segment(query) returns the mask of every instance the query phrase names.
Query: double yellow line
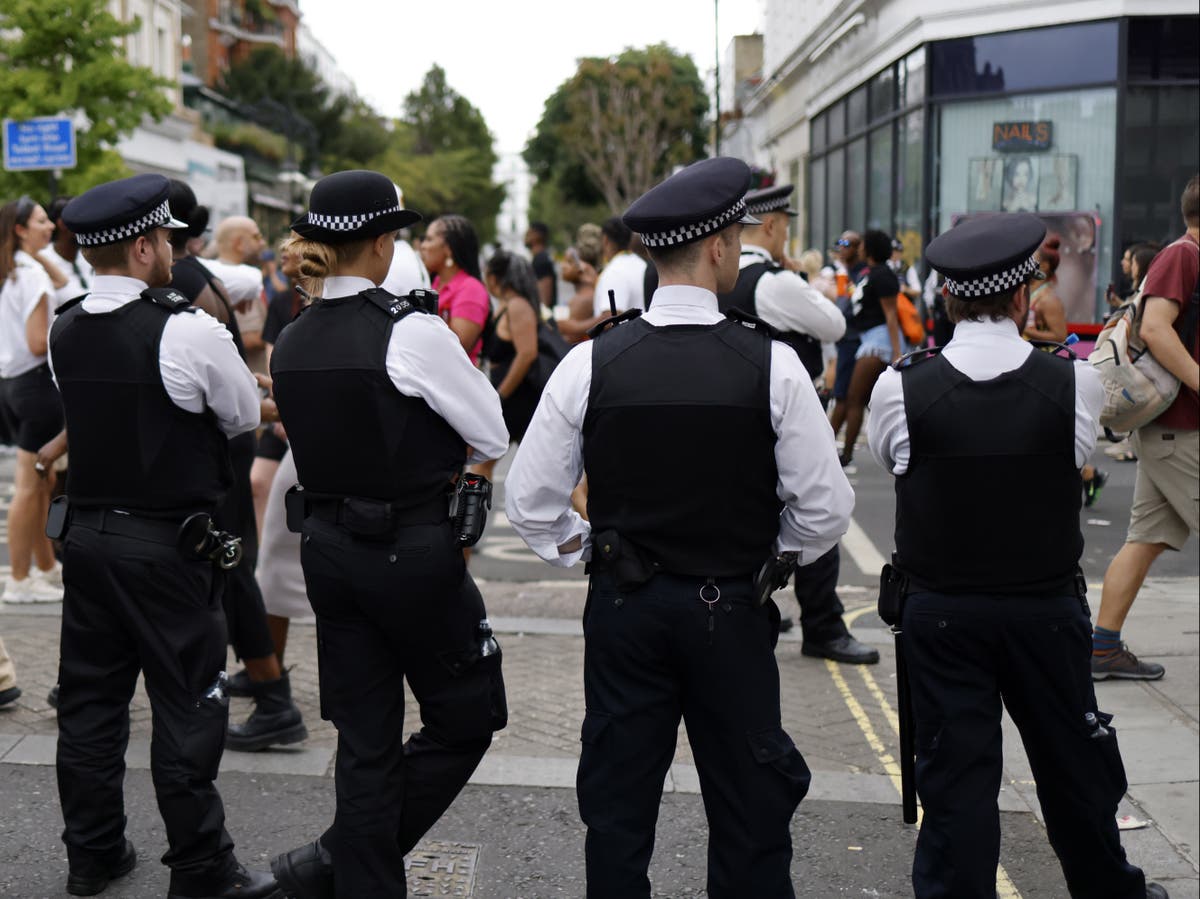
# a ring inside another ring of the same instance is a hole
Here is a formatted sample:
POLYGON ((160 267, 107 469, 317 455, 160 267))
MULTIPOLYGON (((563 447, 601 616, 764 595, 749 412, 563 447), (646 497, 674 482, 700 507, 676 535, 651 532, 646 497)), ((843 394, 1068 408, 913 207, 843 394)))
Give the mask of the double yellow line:
MULTIPOLYGON (((876 755, 898 794, 901 792, 900 765, 878 734, 868 715, 849 687, 837 662, 826 660, 825 664, 834 684, 872 751, 876 755)), ((867 666, 857 665, 856 669, 862 678, 868 692, 883 714, 898 740, 899 734, 899 717, 867 666)), ((1002 865, 997 867, 997 899, 1020 899, 1020 894, 1002 865)), ((869 605, 847 612, 844 617, 848 626, 875 607, 869 605)), ((923 810, 918 806, 918 829, 923 819, 923 810)))

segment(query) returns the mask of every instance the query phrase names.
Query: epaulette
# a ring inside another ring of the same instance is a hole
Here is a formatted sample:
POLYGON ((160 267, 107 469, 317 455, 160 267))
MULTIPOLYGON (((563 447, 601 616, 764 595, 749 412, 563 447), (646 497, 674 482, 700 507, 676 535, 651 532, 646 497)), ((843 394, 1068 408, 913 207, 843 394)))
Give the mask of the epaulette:
POLYGON ((407 297, 398 297, 380 288, 373 288, 360 292, 362 296, 384 312, 394 321, 398 321, 411 313, 428 311, 422 306, 411 301, 412 293, 407 297))
POLYGON ((904 355, 891 365, 893 369, 897 370, 914 365, 919 364, 941 353, 944 347, 938 346, 931 347, 922 347, 904 355))
POLYGON ((193 308, 189 300, 178 291, 173 288, 148 288, 140 293, 141 299, 151 302, 166 309, 173 314, 193 308))
POLYGON ((775 328, 762 319, 740 308, 733 307, 727 310, 725 315, 728 320, 736 322, 753 329, 763 331, 773 339, 780 339, 780 332, 775 328))
POLYGON ((642 315, 642 310, 635 308, 630 308, 616 315, 602 321, 595 325, 587 331, 587 336, 594 340, 613 328, 625 322, 634 320, 642 315))
POLYGON ((1050 341, 1032 339, 1028 342, 1035 348, 1053 356, 1057 356, 1064 351, 1067 355, 1062 357, 1075 362, 1078 358, 1077 354, 1066 344, 1050 341))
POLYGON ((87 298, 90 295, 86 293, 71 299, 60 305, 54 310, 54 315, 60 315, 68 310, 79 304, 87 298))

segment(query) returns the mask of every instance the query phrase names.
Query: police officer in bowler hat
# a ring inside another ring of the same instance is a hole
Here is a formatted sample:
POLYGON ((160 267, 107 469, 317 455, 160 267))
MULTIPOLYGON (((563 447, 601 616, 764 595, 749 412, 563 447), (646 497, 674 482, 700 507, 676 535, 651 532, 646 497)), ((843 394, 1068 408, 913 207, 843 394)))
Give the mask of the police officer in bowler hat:
POLYGON ((1069 893, 1078 899, 1139 899, 1168 895, 1125 859, 1114 815, 1127 785, 1111 716, 1098 710, 1090 673, 1091 631, 1080 560, 1080 469, 1094 447, 1104 392, 1092 367, 1035 349, 1019 336, 1029 305, 1029 281, 1041 277, 1035 256, 1046 228, 1033 214, 991 215, 966 222, 932 240, 926 252, 930 265, 945 276, 944 296, 956 333, 942 351, 919 351, 883 372, 872 393, 868 443, 877 461, 896 476, 896 567, 907 584, 900 640, 909 671, 915 720, 916 787, 925 811, 911 874, 916 897, 994 898, 1000 838, 997 798, 1002 772, 1001 726, 1002 704, 1019 729, 1037 785, 1049 839, 1060 861, 1069 893), (983 477, 999 487, 985 510, 961 486, 983 477))
POLYGON ((640 197, 623 219, 644 241, 661 276, 650 310, 574 348, 554 371, 506 481, 507 515, 514 528, 541 558, 562 568, 589 558, 591 581, 584 617, 586 710, 577 785, 581 817, 588 828, 585 847, 588 897, 649 897, 648 870, 664 778, 672 760, 681 716, 698 766, 709 827, 707 891, 712 899, 792 897, 789 823, 810 782, 809 768, 781 725, 778 668, 773 654, 780 614, 772 601, 754 601, 752 575, 778 551, 796 551, 806 563, 825 553, 846 529, 854 497, 837 461, 832 433, 807 373, 793 349, 772 339, 763 324, 722 317, 716 296, 737 283, 742 226, 753 223, 743 199, 752 176, 741 160, 718 157, 689 166, 640 197), (570 492, 586 471, 590 525, 571 509, 570 492))
MULTIPOLYGON (((846 319, 837 306, 812 287, 798 274, 799 268, 785 256, 789 220, 799 214, 788 204, 794 186, 785 184, 752 191, 744 197, 749 213, 762 223, 743 228, 739 277, 732 291, 717 296, 721 313, 734 307, 759 317, 778 332, 777 338, 793 348, 812 379, 823 377, 824 365, 821 343, 839 341, 846 331, 846 319)), ((879 652, 853 638, 843 619, 844 609, 836 591, 840 569, 840 548, 836 543, 823 556, 795 570, 794 591, 801 610, 802 654, 852 664, 873 664, 879 662, 879 652)), ((784 629, 790 627, 790 620, 783 621, 784 629)))
MULTIPOLYGON (((227 329, 165 286, 171 279, 170 229, 184 227, 169 215, 167 178, 144 174, 98 186, 71 201, 62 216, 96 273, 89 294, 62 306, 50 332, 50 360, 62 395, 72 460, 65 533, 57 770, 69 866, 68 893, 91 896, 133 868, 137 857, 126 836, 122 785, 131 696, 142 671, 153 715, 151 771, 169 848, 162 861, 170 868, 169 899, 279 897, 271 876, 246 870, 235 858, 215 782, 225 737, 229 703, 225 692, 226 626, 221 604, 223 572, 197 550, 196 533, 180 527, 187 521, 205 533, 205 519, 220 505, 232 480, 226 439, 257 427, 261 410, 255 379, 239 357, 227 329)), ((60 534, 64 521, 58 506, 48 526, 60 534)))
POLYGON ((498 648, 486 624, 483 600, 467 570, 448 512, 448 501, 463 465, 501 457, 509 445, 498 396, 485 375, 472 366, 456 337, 435 314, 378 288, 388 274, 397 231, 421 219, 400 206, 392 181, 374 171, 346 171, 324 177, 313 188, 308 212, 293 224, 302 277, 323 281, 322 293, 278 338, 271 361, 275 395, 303 490, 292 494, 289 518, 303 518, 301 558, 310 603, 317 617, 322 715, 338 728, 336 775, 337 809, 333 824, 317 841, 276 858, 271 867, 288 894, 349 899, 392 899, 406 895, 404 857, 443 813, 467 781, 507 716, 498 648), (405 678, 420 707, 423 729, 403 741, 405 678))

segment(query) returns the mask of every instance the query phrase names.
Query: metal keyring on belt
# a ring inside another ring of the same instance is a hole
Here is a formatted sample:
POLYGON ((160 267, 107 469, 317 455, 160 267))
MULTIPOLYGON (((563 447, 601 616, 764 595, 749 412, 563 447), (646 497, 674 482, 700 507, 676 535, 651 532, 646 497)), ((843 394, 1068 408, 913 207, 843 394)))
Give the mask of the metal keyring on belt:
POLYGON ((699 590, 699 598, 711 608, 714 605, 719 602, 721 594, 719 589, 715 584, 710 581, 702 585, 699 590), (706 597, 705 591, 711 589, 715 593, 715 597, 711 599, 706 597))

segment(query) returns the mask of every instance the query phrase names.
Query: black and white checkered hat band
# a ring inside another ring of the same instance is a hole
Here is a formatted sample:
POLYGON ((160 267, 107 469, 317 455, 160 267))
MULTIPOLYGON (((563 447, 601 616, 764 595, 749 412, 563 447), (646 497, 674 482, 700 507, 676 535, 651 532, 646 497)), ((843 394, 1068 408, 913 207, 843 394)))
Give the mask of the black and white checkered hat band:
POLYGON ((785 196, 754 203, 747 203, 747 211, 752 215, 757 215, 769 213, 775 211, 788 209, 789 205, 789 197, 785 196))
POLYGON ((374 219, 386 215, 396 213, 401 210, 401 206, 398 204, 389 208, 376 211, 345 216, 331 216, 309 211, 307 215, 307 220, 309 224, 333 231, 350 232, 358 230, 374 219))
POLYGON ((645 233, 641 235, 644 244, 648 247, 665 247, 685 244, 717 231, 729 224, 742 218, 747 212, 744 199, 740 199, 735 205, 711 219, 686 225, 663 232, 645 233))
POLYGON ((1032 257, 1013 268, 979 278, 965 281, 957 281, 947 277, 945 283, 950 293, 957 297, 966 298, 990 296, 1010 290, 1024 283, 1038 267, 1037 257, 1032 257))
POLYGON ((77 243, 82 246, 100 246, 119 242, 142 234, 153 228, 165 225, 172 220, 168 201, 164 200, 157 208, 133 221, 100 231, 75 234, 77 243))

